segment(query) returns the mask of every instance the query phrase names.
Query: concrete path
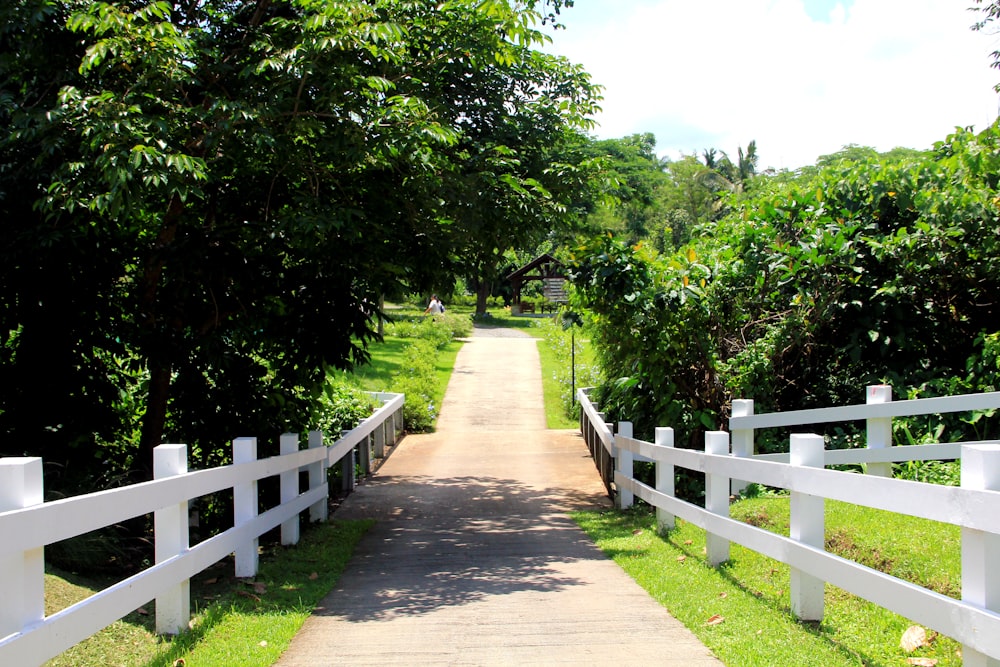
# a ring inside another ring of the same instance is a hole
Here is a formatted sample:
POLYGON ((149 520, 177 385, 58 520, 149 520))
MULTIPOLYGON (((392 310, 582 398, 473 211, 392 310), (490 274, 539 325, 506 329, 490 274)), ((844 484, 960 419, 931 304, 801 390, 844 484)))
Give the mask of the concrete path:
POLYGON ((572 431, 546 431, 536 342, 520 331, 480 329, 461 349, 442 407, 437 433, 406 436, 372 480, 347 498, 333 518, 375 517, 379 523, 364 537, 337 587, 323 600, 277 664, 283 667, 347 665, 685 665, 721 665, 708 650, 598 549, 567 516, 568 511, 609 505, 603 487, 580 435, 572 431))

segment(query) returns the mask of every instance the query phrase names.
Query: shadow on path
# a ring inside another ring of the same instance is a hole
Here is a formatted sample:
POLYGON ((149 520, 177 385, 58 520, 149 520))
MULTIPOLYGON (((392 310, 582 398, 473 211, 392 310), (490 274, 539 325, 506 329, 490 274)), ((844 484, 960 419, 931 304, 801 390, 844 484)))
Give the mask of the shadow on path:
MULTIPOLYGON (((357 550, 350 579, 346 576, 316 614, 339 616, 347 620, 374 620, 400 615, 424 614, 445 606, 464 605, 490 597, 521 592, 551 592, 586 583, 566 573, 567 563, 605 558, 564 512, 568 506, 594 508, 593 495, 567 493, 561 489, 528 487, 508 479, 464 477, 438 479, 389 475, 379 481, 381 488, 403 502, 377 525, 357 550)), ((351 514, 363 513, 363 506, 355 507, 351 514)))

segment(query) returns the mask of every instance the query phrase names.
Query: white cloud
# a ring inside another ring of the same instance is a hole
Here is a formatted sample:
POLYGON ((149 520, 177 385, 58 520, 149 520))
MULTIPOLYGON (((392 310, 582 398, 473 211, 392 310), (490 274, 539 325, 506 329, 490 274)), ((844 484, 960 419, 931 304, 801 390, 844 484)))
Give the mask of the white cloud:
POLYGON ((596 0, 576 0, 576 6, 563 13, 567 29, 556 33, 550 50, 583 65, 606 90, 598 137, 619 137, 638 132, 655 132, 660 152, 674 157, 712 147, 731 152, 755 138, 763 165, 791 168, 813 163, 817 157, 852 143, 887 150, 896 146, 927 148, 957 126, 974 125, 981 130, 997 115, 997 96, 992 89, 1000 74, 989 68, 990 52, 996 48, 997 38, 968 29, 975 17, 961 0, 856 0, 835 5, 826 23, 811 20, 801 0, 718 0, 712 4, 681 0, 633 0, 613 3, 596 0))

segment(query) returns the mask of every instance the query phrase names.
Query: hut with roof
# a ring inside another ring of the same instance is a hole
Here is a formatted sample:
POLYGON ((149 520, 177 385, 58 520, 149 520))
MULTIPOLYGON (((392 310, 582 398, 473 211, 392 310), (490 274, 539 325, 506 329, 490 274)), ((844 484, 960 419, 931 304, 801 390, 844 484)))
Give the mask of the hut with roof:
POLYGON ((555 312, 563 304, 567 303, 566 278, 562 263, 551 255, 546 253, 537 257, 507 276, 512 288, 511 314, 534 313, 538 311, 545 312, 555 312), (522 299, 522 289, 527 282, 541 281, 543 298, 540 302, 522 299))

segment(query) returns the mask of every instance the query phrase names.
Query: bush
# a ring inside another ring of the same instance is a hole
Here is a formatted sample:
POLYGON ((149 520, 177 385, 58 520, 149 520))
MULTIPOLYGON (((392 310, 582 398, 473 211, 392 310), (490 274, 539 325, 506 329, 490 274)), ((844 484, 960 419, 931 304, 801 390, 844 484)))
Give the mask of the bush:
POLYGON ((440 349, 447 345, 453 338, 469 336, 472 331, 472 319, 467 315, 447 312, 433 316, 427 315, 415 320, 411 319, 398 321, 392 325, 391 334, 401 338, 416 338, 430 341, 435 349, 440 349))
POLYGON ((377 405, 371 396, 342 374, 333 374, 329 379, 318 402, 318 406, 314 420, 315 427, 336 440, 343 431, 352 429, 376 410, 377 405))
POLYGON ((472 318, 467 314, 448 310, 444 313, 435 315, 413 314, 396 319, 387 329, 386 334, 406 342, 402 350, 402 359, 394 362, 391 366, 399 369, 392 372, 384 383, 388 390, 405 394, 403 413, 405 427, 408 432, 432 432, 440 408, 434 404, 434 396, 439 394, 437 371, 437 356, 454 338, 470 336, 472 329, 472 318))
POLYGON ((945 461, 929 460, 927 461, 909 461, 893 465, 893 476, 898 479, 951 486, 960 486, 961 480, 960 462, 956 461, 945 461))
MULTIPOLYGON (((452 338, 464 338, 470 336, 473 330, 473 321, 471 315, 447 311, 443 314, 435 317, 435 324, 442 325, 450 332, 452 338)), ((446 344, 451 341, 450 339, 444 343, 446 344)))
MULTIPOLYGON (((614 418, 632 420, 638 437, 650 438, 655 426, 673 426, 678 446, 701 448, 705 431, 724 428, 732 398, 754 399, 758 413, 858 403, 867 384, 887 383, 899 397, 921 397, 992 390, 997 375, 1000 272, 1000 238, 997 234, 997 169, 1000 164, 1000 126, 976 135, 960 129, 931 153, 832 163, 787 179, 760 177, 753 188, 729 201, 729 212, 694 236, 691 245, 668 255, 602 237, 581 248, 569 268, 579 304, 593 313, 592 336, 607 380, 594 397, 614 418)), ((987 439, 1000 429, 997 416, 985 414, 942 419, 946 439, 987 439)), ((917 443, 936 429, 916 420, 899 421, 917 443)))
POLYGON ((403 411, 404 424, 409 432, 427 432, 432 430, 439 410, 432 401, 435 388, 435 370, 436 348, 429 339, 417 339, 408 345, 404 353, 404 370, 397 377, 395 391, 406 394, 403 411))

